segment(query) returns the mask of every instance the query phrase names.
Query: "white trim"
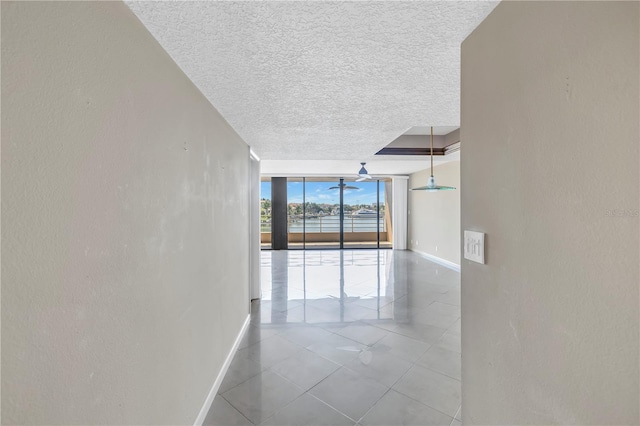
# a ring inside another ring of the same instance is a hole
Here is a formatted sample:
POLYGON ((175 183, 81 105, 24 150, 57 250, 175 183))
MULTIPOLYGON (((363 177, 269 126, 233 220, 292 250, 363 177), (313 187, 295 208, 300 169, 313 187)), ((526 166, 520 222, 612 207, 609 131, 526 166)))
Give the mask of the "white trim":
POLYGON ((455 263, 435 256, 424 252, 413 249, 409 249, 412 251, 422 256, 435 263, 439 264, 460 273, 461 269, 460 265, 455 263))
POLYGON ((210 409, 214 399, 218 391, 232 361, 238 347, 250 323, 250 315, 248 315, 220 371, 210 390, 200 411, 194 423, 194 426, 201 426, 203 423, 210 409))
POLYGON ((250 146, 250 150, 249 153, 251 158, 256 161, 260 162, 260 158, 250 146))
POLYGON ((460 142, 458 142, 445 147, 445 156, 448 155, 452 154, 459 151, 461 146, 460 142))

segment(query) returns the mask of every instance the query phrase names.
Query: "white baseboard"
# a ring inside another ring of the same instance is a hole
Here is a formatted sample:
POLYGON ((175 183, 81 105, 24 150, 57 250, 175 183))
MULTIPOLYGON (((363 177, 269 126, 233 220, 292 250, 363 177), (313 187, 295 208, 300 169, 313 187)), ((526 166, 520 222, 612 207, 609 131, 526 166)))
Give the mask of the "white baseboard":
POLYGON ((409 249, 412 251, 422 256, 435 263, 439 264, 455 271, 460 272, 461 268, 459 264, 440 258, 424 252, 413 249, 409 249))
POLYGON ((248 315, 220 371, 210 390, 204 403, 195 421, 194 426, 201 426, 203 423, 210 409, 214 399, 218 391, 232 361, 238 347, 250 323, 250 315, 248 315))

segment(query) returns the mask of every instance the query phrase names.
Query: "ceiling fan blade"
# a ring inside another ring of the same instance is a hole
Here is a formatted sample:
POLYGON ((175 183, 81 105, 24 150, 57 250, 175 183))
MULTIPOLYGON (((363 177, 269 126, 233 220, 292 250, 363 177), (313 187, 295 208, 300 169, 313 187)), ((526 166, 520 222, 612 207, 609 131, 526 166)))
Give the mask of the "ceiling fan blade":
POLYGON ((328 188, 328 190, 337 189, 338 189, 341 187, 345 190, 359 190, 360 188, 353 186, 345 184, 340 185, 342 186, 335 186, 328 188))

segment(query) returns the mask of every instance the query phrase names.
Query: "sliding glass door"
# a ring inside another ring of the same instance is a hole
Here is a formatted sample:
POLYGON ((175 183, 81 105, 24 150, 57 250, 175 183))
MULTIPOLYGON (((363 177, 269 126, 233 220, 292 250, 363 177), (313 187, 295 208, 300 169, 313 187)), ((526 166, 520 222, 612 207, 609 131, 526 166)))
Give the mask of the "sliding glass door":
POLYGON ((366 181, 358 182, 348 182, 346 187, 357 188, 350 190, 345 190, 344 197, 344 248, 378 248, 380 240, 386 241, 386 234, 384 216, 384 204, 381 206, 380 199, 384 200, 384 185, 380 185, 380 181, 371 179, 366 181))
MULTIPOLYGON (((335 178, 304 178, 304 202, 303 209, 304 223, 302 229, 303 234, 302 237, 305 248, 324 248, 331 249, 340 248, 340 180, 335 178)), ((290 236, 290 242, 292 237, 296 236, 290 236)))
MULTIPOLYGON (((289 249, 327 249, 350 248, 391 248, 391 213, 388 204, 390 186, 386 179, 374 179, 358 182, 354 179, 306 177, 292 177, 286 179, 286 204, 287 224, 287 240, 289 249)), ((270 185, 268 177, 262 184, 262 236, 263 248, 270 243, 270 232, 271 208, 278 209, 278 206, 271 206, 270 185)))
POLYGON ((288 214, 288 237, 289 249, 300 249, 312 247, 319 248, 340 248, 340 222, 339 181, 333 180, 302 178, 288 178, 287 182, 288 214))
POLYGON ((261 235, 261 249, 267 249, 271 247, 271 178, 261 178, 260 197, 260 203, 261 211, 260 215, 261 235))

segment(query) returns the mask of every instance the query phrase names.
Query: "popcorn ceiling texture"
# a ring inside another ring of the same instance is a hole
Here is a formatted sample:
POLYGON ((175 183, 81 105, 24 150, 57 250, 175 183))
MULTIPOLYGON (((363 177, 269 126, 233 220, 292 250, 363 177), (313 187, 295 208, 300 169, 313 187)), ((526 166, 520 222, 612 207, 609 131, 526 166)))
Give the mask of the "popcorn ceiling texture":
POLYGON ((188 76, 242 137, 264 159, 366 159, 411 127, 416 125, 457 126, 460 120, 460 43, 487 16, 498 2, 130 2, 126 3, 188 76))

